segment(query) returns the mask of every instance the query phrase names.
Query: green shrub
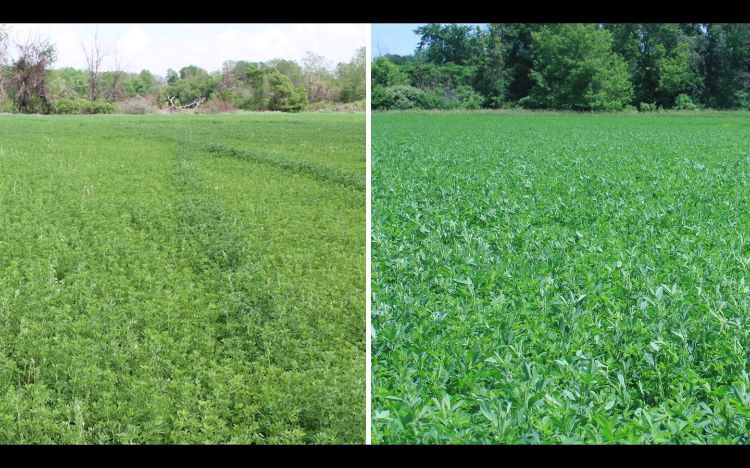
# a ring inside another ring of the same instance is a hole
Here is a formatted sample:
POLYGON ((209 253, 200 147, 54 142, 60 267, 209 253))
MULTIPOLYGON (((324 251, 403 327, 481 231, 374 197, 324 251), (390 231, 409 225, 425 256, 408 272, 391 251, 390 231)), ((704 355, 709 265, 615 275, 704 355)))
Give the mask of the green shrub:
POLYGON ((483 101, 484 100, 482 96, 469 86, 464 85, 458 87, 456 90, 456 98, 458 102, 458 107, 462 109, 480 109, 483 101))
POLYGON ((14 111, 13 101, 10 99, 5 99, 7 100, 0 101, 0 113, 13 113, 14 111))
POLYGON ((687 94, 681 94, 677 96, 673 109, 678 110, 696 110, 698 107, 693 101, 687 94))
POLYGON ((80 113, 81 107, 80 102, 83 100, 77 99, 64 98, 56 101, 52 104, 52 113, 57 114, 76 114, 80 113))
POLYGON ((638 107, 639 112, 655 112, 659 109, 655 103, 651 103, 641 102, 638 107))
POLYGON ((378 110, 383 109, 387 109, 387 103, 386 98, 385 87, 380 85, 373 84, 371 92, 371 103, 372 109, 378 110))
POLYGON ((734 97, 735 95, 735 100, 740 108, 745 109, 750 109, 750 93, 741 89, 740 91, 735 92, 734 97))
POLYGON ((384 88, 380 86, 373 88, 373 109, 439 109, 443 110, 462 109, 478 109, 482 107, 483 97, 469 86, 463 85, 455 89, 447 88, 422 89, 406 85, 397 85, 384 88))
POLYGON ((383 108, 388 109, 407 110, 405 109, 425 108, 427 103, 425 92, 418 88, 407 85, 397 85, 384 88, 384 95, 382 99, 383 108))
POLYGON ((424 95, 422 101, 422 107, 426 109, 438 109, 445 110, 454 109, 458 106, 456 100, 447 99, 445 91, 438 89, 430 90, 424 91, 424 95))
POLYGON ((112 103, 97 101, 93 102, 85 99, 77 99, 63 98, 52 103, 50 110, 51 113, 56 114, 108 114, 114 112, 114 106, 112 103))
POLYGON ((542 104, 537 101, 534 97, 530 96, 522 97, 518 102, 519 106, 525 109, 538 109, 542 107, 542 104))
POLYGON ((91 114, 110 114, 114 112, 114 106, 112 103, 99 101, 93 102, 87 101, 88 105, 85 109, 91 114))

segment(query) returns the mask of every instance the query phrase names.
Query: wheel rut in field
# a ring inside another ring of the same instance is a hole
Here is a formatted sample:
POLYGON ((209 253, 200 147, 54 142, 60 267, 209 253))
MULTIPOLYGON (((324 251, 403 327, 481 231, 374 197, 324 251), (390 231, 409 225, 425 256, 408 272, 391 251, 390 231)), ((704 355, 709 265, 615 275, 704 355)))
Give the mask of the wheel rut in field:
MULTIPOLYGON (((260 249, 254 250, 248 240, 245 224, 224 207, 223 201, 204 184, 194 149, 180 145, 177 149, 173 172, 173 179, 178 201, 176 205, 176 244, 178 255, 176 266, 190 268, 192 281, 199 283, 202 290, 210 292, 210 303, 196 308, 196 313, 205 315, 205 322, 216 342, 214 359, 233 367, 241 366, 251 388, 266 389, 279 388, 281 393, 292 392, 292 398, 305 399, 301 389, 288 386, 299 374, 299 363, 295 361, 295 350, 309 345, 302 328, 304 324, 284 307, 278 297, 281 292, 270 289, 263 268, 263 259, 260 249)), ((255 421, 262 438, 275 437, 279 420, 290 426, 296 426, 297 433, 304 441, 322 431, 316 419, 309 423, 304 418, 304 406, 282 405, 277 407, 275 403, 266 403, 260 395, 257 401, 246 402, 259 408, 255 421)), ((243 419, 240 424, 251 423, 243 419)))
POLYGON ((257 163, 265 164, 292 172, 302 174, 324 182, 330 182, 361 191, 365 191, 365 182, 364 177, 360 177, 333 167, 326 166, 302 160, 293 160, 266 155, 259 154, 218 144, 206 144, 198 147, 214 155, 224 156, 228 156, 257 163))
MULTIPOLYGON (((177 238, 180 261, 191 269, 198 280, 207 283, 219 301, 222 312, 218 319, 220 325, 217 338, 221 340, 237 333, 246 334, 251 321, 254 326, 261 326, 278 318, 274 299, 260 281, 259 254, 251 250, 243 233, 244 227, 242 221, 225 210, 221 200, 205 187, 201 179, 197 165, 192 159, 191 150, 181 146, 178 150, 174 171, 174 182, 178 197, 176 208, 177 238), (246 324, 237 329, 239 323, 246 324)), ((246 349, 253 355, 259 350, 246 349)))

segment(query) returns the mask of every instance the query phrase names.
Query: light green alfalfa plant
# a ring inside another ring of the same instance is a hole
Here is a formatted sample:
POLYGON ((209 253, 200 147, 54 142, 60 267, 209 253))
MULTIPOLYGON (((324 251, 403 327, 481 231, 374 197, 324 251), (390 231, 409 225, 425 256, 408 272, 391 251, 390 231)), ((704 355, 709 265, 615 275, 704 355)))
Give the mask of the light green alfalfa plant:
POLYGON ((4 116, 0 136, 0 348, 0 443, 363 443, 365 434, 364 191, 286 167, 282 159, 314 165, 314 170, 364 179, 364 115, 253 115, 221 116, 4 116), (269 161, 255 161, 204 150, 207 143, 267 156, 269 161))

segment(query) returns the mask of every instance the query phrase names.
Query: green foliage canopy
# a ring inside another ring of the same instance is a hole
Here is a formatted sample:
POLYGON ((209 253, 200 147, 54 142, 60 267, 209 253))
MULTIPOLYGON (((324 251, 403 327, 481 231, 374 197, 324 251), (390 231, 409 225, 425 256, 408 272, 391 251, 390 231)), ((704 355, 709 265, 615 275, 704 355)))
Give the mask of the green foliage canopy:
POLYGON ((455 99, 460 95, 467 96, 466 87, 478 96, 482 108, 516 107, 589 111, 611 111, 637 105, 641 108, 682 109, 690 102, 695 106, 722 109, 750 108, 750 24, 681 23, 529 24, 498 23, 479 27, 453 24, 426 24, 414 30, 421 37, 414 53, 406 56, 388 55, 376 57, 372 63, 373 105, 375 109, 393 108, 395 102, 404 102, 387 97, 408 96, 411 107, 438 108, 473 107, 474 99, 455 99), (417 93, 401 86, 409 86, 421 90, 424 98, 416 99, 417 93))

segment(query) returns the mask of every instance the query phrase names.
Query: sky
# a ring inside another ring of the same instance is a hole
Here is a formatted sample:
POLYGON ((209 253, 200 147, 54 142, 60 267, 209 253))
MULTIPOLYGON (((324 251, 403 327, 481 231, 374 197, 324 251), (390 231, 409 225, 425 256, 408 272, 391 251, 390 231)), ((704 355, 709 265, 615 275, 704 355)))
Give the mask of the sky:
MULTIPOLYGON (((300 61, 310 51, 325 57, 332 69, 337 63, 351 60, 357 49, 368 44, 367 24, 9 24, 11 40, 10 55, 14 58, 16 51, 12 44, 30 37, 47 38, 57 46, 57 59, 53 68, 71 67, 85 70, 86 64, 81 42, 91 44, 97 31, 103 46, 111 52, 118 50, 122 58, 123 70, 130 72, 138 72, 145 68, 157 75, 165 76, 168 68, 176 70, 189 65, 195 65, 210 71, 220 70, 223 62, 229 60, 265 61, 278 58, 300 61)), ((103 71, 113 69, 113 53, 102 64, 103 71)))
POLYGON ((372 56, 375 57, 386 54, 409 55, 415 51, 419 41, 419 36, 412 31, 423 24, 414 24, 401 23, 397 24, 372 24, 372 56))
MULTIPOLYGON (((423 23, 416 24, 412 23, 397 23, 392 24, 372 24, 372 57, 389 54, 404 55, 410 55, 414 53, 419 42, 419 36, 413 32, 416 28, 423 25, 423 23)), ((480 26, 480 23, 465 23, 474 26, 480 26)))

